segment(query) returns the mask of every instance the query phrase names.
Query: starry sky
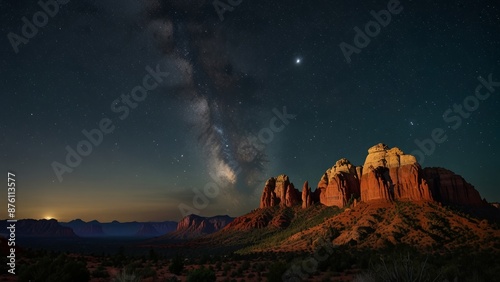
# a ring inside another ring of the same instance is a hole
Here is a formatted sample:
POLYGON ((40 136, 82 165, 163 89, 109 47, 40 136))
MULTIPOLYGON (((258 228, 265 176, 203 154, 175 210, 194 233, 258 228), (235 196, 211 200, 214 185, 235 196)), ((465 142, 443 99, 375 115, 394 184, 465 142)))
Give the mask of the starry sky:
POLYGON ((300 190, 305 179, 314 188, 325 170, 343 156, 356 165, 362 165, 369 147, 380 142, 416 155, 423 166, 442 166, 460 174, 491 202, 500 200, 499 186, 495 176, 499 168, 500 107, 500 9, 496 1, 385 1, 245 1, 172 0, 66 1, 43 8, 35 1, 0 0, 1 44, 0 76, 2 97, 0 148, 2 178, 6 181, 8 171, 15 172, 17 184, 17 217, 97 220, 144 221, 177 220, 190 211, 207 216, 219 214, 241 215, 257 207, 265 179, 285 172, 300 190))

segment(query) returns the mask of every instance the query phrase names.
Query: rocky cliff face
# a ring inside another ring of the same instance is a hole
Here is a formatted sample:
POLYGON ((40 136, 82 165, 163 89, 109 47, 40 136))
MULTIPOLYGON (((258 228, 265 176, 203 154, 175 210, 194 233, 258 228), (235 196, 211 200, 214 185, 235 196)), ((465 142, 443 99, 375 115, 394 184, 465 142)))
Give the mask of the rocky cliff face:
POLYGON ((301 193, 296 189, 292 183, 290 183, 288 175, 279 175, 281 176, 271 178, 266 182, 260 203, 260 208, 270 207, 279 205, 285 207, 290 207, 301 203, 301 193))
POLYGON ((166 234, 168 238, 183 239, 194 238, 213 233, 220 230, 230 223, 235 219, 226 215, 222 216, 207 217, 203 217, 196 215, 189 215, 185 217, 178 223, 176 231, 166 234))
POLYGON ((370 148, 363 168, 361 180, 361 200, 366 202, 373 201, 391 201, 395 200, 432 201, 432 194, 426 180, 424 179, 422 170, 415 157, 411 155, 404 154, 401 150, 395 147, 390 149, 384 144, 380 143, 370 148))
POLYGON ((362 168, 358 168, 352 165, 347 159, 343 158, 336 162, 336 164, 325 172, 318 184, 319 202, 327 206, 335 206, 344 207, 352 196, 359 197, 360 193, 360 187, 359 174, 362 168))
POLYGON ((424 176, 427 181, 436 200, 445 204, 461 205, 475 207, 488 205, 481 197, 478 191, 462 177, 449 170, 442 168, 424 168, 424 176))
POLYGON ((302 189, 302 197, 301 195, 302 203, 302 208, 307 208, 311 206, 313 202, 313 199, 311 193, 311 189, 308 184, 308 181, 305 181, 305 182, 302 189))
POLYGON ((321 178, 314 193, 305 181, 301 192, 294 188, 287 175, 281 175, 275 178, 270 178, 266 183, 261 199, 260 208, 279 206, 289 207, 301 204, 302 208, 307 208, 316 202, 328 206, 345 207, 353 195, 356 199, 360 195, 363 202, 379 201, 390 202, 396 200, 425 201, 437 201, 446 204, 453 204, 474 207, 482 206, 487 204, 480 196, 478 191, 460 176, 448 170, 439 168, 430 168, 422 169, 414 156, 406 154, 397 147, 391 148, 384 144, 380 143, 368 149, 368 153, 363 167, 352 165, 347 159, 343 158, 336 162, 334 166, 326 171, 321 178))

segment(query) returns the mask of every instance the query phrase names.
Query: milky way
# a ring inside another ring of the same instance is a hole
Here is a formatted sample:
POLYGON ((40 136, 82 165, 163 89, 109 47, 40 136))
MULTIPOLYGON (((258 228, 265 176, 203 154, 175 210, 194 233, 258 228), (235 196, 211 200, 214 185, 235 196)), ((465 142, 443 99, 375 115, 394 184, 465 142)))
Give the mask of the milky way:
MULTIPOLYGON (((245 95, 235 86, 243 81, 251 79, 234 69, 233 64, 225 53, 224 34, 211 19, 200 18, 194 9, 202 9, 197 5, 186 7, 183 3, 171 2, 152 5, 149 12, 150 18, 150 25, 160 49, 175 65, 178 71, 183 74, 183 86, 175 88, 176 94, 182 99, 189 102, 195 117, 189 116, 190 120, 195 121, 200 143, 204 150, 208 160, 207 165, 212 178, 228 191, 235 188, 240 192, 251 192, 252 185, 261 181, 265 158, 265 154, 256 146, 248 141, 249 133, 248 126, 244 128, 239 125, 251 118, 248 108, 244 110, 238 107, 238 95, 245 95)), ((244 99, 248 101, 248 96, 244 99)))

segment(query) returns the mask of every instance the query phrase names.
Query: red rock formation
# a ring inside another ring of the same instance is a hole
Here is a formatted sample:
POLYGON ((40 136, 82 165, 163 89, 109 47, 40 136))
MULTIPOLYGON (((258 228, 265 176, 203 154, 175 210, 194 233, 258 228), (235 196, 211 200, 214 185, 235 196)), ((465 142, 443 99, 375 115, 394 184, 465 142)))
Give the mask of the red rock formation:
POLYGON ((431 191, 423 176, 422 170, 415 157, 411 155, 406 155, 399 149, 395 147, 390 150, 385 144, 379 144, 370 148, 363 169, 361 179, 361 199, 366 202, 379 200, 384 201, 390 201, 398 199, 404 199, 416 201, 429 201, 433 200, 431 191))
POLYGON ((346 159, 341 159, 331 168, 326 171, 320 180, 316 189, 313 193, 308 186, 308 182, 304 183, 301 194, 290 182, 288 176, 282 174, 276 178, 272 178, 267 181, 261 198, 260 207, 264 208, 274 206, 289 207, 301 204, 304 209, 315 203, 319 203, 329 206, 345 207, 352 196, 360 196, 363 202, 378 201, 408 200, 413 201, 436 201, 446 204, 453 204, 478 207, 486 205, 486 201, 482 200, 477 190, 460 176, 448 170, 437 168, 430 168, 423 170, 417 162, 414 156, 406 154, 396 147, 390 149, 385 145, 381 143, 370 148, 363 167, 357 167, 353 165, 346 159))
POLYGON ((268 226, 273 219, 273 214, 265 210, 259 209, 261 210, 256 210, 248 214, 235 218, 235 220, 226 226, 223 230, 237 230, 244 231, 264 228, 268 226))
POLYGON ((274 190, 275 190, 275 178, 271 178, 266 182, 263 193, 261 197, 260 206, 260 208, 271 207, 277 205, 279 202, 274 190))
POLYGON ((424 168, 424 176, 427 180, 436 200, 445 204, 451 204, 475 207, 483 206, 487 204, 481 197, 478 191, 462 177, 449 170, 442 168, 424 168))
POLYGON ((301 195, 302 201, 302 208, 304 208, 304 209, 309 207, 312 205, 313 201, 311 193, 311 189, 308 185, 308 181, 305 181, 305 182, 302 189, 302 197, 301 195))
POLYGON ((301 193, 294 187, 293 183, 290 183, 287 187, 287 189, 285 195, 285 206, 290 207, 297 205, 299 205, 301 202, 301 193))
POLYGON ((336 164, 331 168, 327 170, 319 182, 317 191, 319 191, 319 202, 328 206, 334 206, 344 207, 352 196, 360 196, 360 187, 358 171, 361 172, 361 169, 352 165, 347 159, 343 158, 336 162, 336 164))
POLYGON ((288 176, 284 175, 281 175, 276 178, 270 178, 266 183, 261 199, 260 204, 260 208, 264 208, 279 205, 283 207, 289 207, 300 204, 301 200, 301 195, 299 191, 290 182, 288 176))
POLYGON ((192 214, 185 217, 179 222, 177 226, 177 230, 169 233, 161 237, 163 238, 178 239, 183 239, 194 238, 213 233, 222 229, 235 219, 226 215, 220 216, 207 217, 203 217, 196 215, 192 214))

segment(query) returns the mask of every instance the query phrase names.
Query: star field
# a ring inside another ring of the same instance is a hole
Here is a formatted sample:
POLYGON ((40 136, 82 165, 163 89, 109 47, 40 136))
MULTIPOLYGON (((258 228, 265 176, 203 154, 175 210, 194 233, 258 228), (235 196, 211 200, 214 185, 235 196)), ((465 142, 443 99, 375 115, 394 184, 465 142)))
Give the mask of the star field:
POLYGON ((500 128, 500 86, 482 87, 480 94, 492 94, 464 115, 454 111, 454 104, 470 109, 480 77, 500 82, 500 11, 497 2, 460 1, 451 3, 421 3, 417 1, 400 1, 402 12, 391 15, 391 21, 363 48, 356 47, 356 27, 364 30, 367 23, 375 20, 370 12, 387 9, 389 1, 335 2, 267 1, 256 3, 245 1, 220 18, 210 1, 197 1, 197 5, 186 5, 181 1, 124 1, 118 5, 111 1, 69 1, 26 43, 19 43, 17 54, 7 36, 11 32, 22 36, 23 17, 29 19, 42 8, 35 3, 0 1, 2 39, 0 67, 3 99, 0 147, 2 173, 16 172, 18 180, 19 217, 43 218, 49 215, 62 220, 177 220, 182 216, 178 204, 190 205, 204 215, 228 214, 236 217, 258 206, 262 186, 269 177, 286 173, 298 188, 307 179, 313 188, 325 170, 344 157, 357 165, 362 165, 368 148, 379 142, 398 147, 408 154, 419 149, 418 142, 431 138, 434 129, 442 128, 448 138, 426 156, 421 166, 442 166, 462 175, 489 201, 500 201, 500 196, 494 176, 498 168, 500 128), (102 119, 109 119, 112 132, 103 134, 101 142, 73 168, 67 164, 67 145, 77 151, 79 142, 88 139, 81 131, 100 128, 102 119), (210 183, 216 183, 219 191, 207 204, 194 207, 193 198, 210 183), (134 89, 147 88, 145 82, 155 84, 142 101, 133 99, 134 89), (339 45, 343 42, 359 49, 348 62, 339 45), (72 169, 59 179, 53 168, 53 161, 72 169), (116 99, 130 111, 125 119, 111 106, 116 99), (276 111, 283 113, 283 106, 293 118, 282 121, 276 111), (160 82, 148 69, 165 73, 160 82), (121 100, 122 95, 129 95, 134 107, 121 100))

